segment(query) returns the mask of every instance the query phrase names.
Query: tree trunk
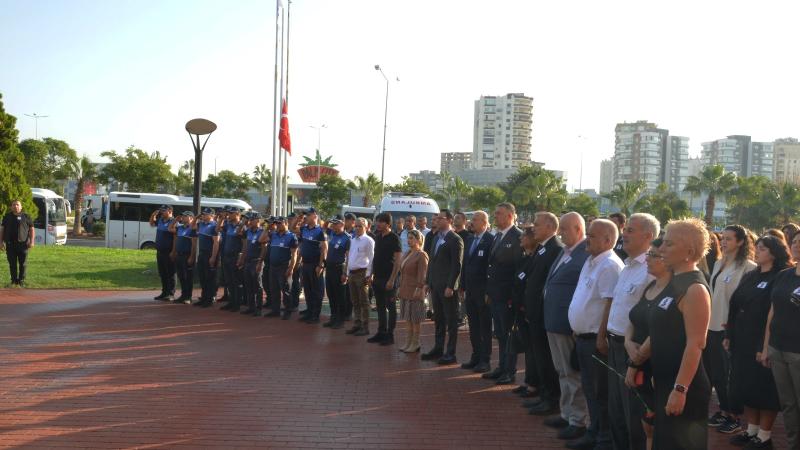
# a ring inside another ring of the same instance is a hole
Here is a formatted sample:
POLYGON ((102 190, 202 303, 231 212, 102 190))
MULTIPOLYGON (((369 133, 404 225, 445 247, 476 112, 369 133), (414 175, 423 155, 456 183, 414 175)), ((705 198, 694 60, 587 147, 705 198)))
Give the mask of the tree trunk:
POLYGON ((73 232, 73 236, 79 236, 82 234, 81 213, 81 209, 83 197, 84 183, 82 178, 79 178, 77 183, 75 196, 74 199, 74 217, 73 232))
POLYGON ((709 194, 706 201, 706 210, 705 221, 708 227, 713 227, 713 215, 715 207, 715 195, 710 193, 709 194))

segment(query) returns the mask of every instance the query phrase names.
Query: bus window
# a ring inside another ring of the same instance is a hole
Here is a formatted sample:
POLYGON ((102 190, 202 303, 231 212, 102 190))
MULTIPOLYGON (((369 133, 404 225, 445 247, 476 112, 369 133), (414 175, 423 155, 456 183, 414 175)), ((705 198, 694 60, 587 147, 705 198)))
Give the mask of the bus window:
POLYGON ((48 213, 48 225, 66 225, 66 213, 64 200, 60 198, 56 198, 54 199, 47 199, 48 213))
POLYGON ((45 228, 46 216, 47 211, 45 207, 45 199, 38 197, 34 197, 33 200, 38 210, 38 214, 34 220, 34 228, 43 229, 45 228))

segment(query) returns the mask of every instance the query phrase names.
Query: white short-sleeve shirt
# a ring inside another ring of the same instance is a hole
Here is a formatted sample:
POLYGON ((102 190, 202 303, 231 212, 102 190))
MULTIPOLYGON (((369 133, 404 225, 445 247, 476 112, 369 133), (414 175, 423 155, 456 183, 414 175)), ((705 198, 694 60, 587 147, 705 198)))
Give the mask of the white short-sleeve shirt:
POLYGON ((568 316, 571 327, 576 334, 597 333, 599 329, 606 300, 612 298, 619 276, 624 264, 620 258, 610 249, 598 255, 587 259, 581 271, 576 289, 569 307, 568 316))
POLYGON ((644 253, 634 258, 627 258, 625 262, 625 266, 620 273, 617 284, 615 288, 609 315, 607 330, 612 333, 619 336, 625 336, 626 331, 630 323, 629 317, 629 313, 633 306, 640 301, 644 290, 649 283, 654 279, 647 271, 647 267, 645 259, 646 254, 644 253))

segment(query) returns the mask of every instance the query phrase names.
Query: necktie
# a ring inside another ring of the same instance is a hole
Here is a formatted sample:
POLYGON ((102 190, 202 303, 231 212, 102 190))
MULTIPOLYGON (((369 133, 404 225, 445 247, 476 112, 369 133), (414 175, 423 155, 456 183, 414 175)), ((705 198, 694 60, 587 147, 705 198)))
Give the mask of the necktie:
POLYGON ((470 249, 469 253, 470 257, 474 252, 480 240, 480 238, 479 236, 475 236, 473 239, 470 249))
POLYGON ((494 254, 499 247, 500 243, 503 239, 503 233, 499 231, 495 237, 495 240, 492 247, 492 254, 494 254))

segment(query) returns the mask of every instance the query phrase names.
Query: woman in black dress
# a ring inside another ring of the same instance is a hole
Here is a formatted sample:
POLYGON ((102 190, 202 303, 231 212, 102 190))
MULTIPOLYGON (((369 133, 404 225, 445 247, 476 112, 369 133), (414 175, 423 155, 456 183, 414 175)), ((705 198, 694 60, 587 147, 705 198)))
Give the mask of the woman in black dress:
POLYGON ((652 368, 655 393, 655 413, 654 450, 707 450, 707 416, 711 390, 709 380, 703 367, 701 358, 706 339, 706 333, 710 317, 710 294, 704 275, 697 268, 698 261, 706 255, 709 243, 709 236, 704 223, 698 219, 691 219, 671 221, 667 227, 660 250, 665 264, 674 274, 672 280, 653 301, 655 306, 649 309, 648 325, 650 336, 640 349, 641 356, 649 356, 652 368))
POLYGON ((731 439, 731 443, 750 449, 772 448, 771 435, 772 427, 780 407, 776 385, 771 370, 759 363, 756 356, 762 349, 768 314, 771 306, 771 295, 775 279, 779 272, 787 268, 790 260, 789 250, 782 239, 772 235, 766 235, 757 240, 755 255, 755 261, 759 267, 745 275, 732 295, 727 323, 727 337, 722 343, 731 354, 731 368, 730 393, 736 403, 744 405, 744 414, 747 421, 747 429, 731 439))

